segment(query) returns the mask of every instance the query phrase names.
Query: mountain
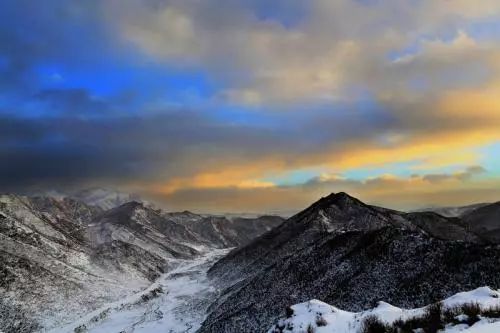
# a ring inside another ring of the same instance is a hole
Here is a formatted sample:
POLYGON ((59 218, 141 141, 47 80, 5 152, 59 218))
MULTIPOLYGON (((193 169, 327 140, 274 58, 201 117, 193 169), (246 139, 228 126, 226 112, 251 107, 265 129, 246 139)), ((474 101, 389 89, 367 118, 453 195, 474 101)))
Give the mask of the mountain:
POLYGON ((384 300, 401 307, 422 306, 460 291, 487 285, 494 287, 500 286, 499 247, 486 244, 484 238, 470 231, 463 221, 430 213, 405 213, 368 205, 344 193, 338 193, 327 196, 245 246, 234 250, 215 264, 209 271, 210 277, 224 288, 224 292, 212 305, 199 333, 218 332, 265 332, 277 319, 286 315, 286 306, 314 299, 318 299, 352 311, 359 311, 372 307, 378 300, 384 300))
POLYGON ((70 197, 77 200, 85 203, 92 206, 97 206, 105 210, 114 208, 128 202, 133 201, 141 201, 140 197, 136 195, 103 188, 92 188, 88 189, 82 190, 70 194, 70 197))
POLYGON ((464 215, 462 218, 470 230, 480 235, 489 241, 493 243, 500 243, 500 202, 490 204, 476 209, 464 215))
POLYGON ((0 200, 0 293, 1 297, 0 330, 7 332, 31 332, 33 327, 43 326, 48 327, 68 317, 82 314, 102 304, 128 295, 135 289, 144 288, 163 271, 167 264, 165 259, 135 246, 118 241, 99 247, 93 247, 87 236, 87 227, 102 211, 97 208, 69 199, 58 200, 51 198, 31 198, 12 195, 1 195, 0 200))
POLYGON ((487 240, 479 233, 474 233, 470 231, 468 226, 462 219, 454 217, 448 218, 433 212, 423 212, 421 213, 411 213, 403 214, 402 216, 413 224, 434 237, 446 240, 466 241, 470 242, 483 243, 487 240))
POLYGON ((228 218, 221 216, 210 216, 197 218, 185 219, 184 223, 189 229, 205 238, 211 243, 223 248, 234 247, 238 247, 247 244, 256 237, 267 231, 268 231, 282 223, 284 219, 278 216, 265 215, 253 218, 233 217, 228 218))
POLYGON ((167 213, 134 200, 107 210, 72 198, 32 197, 13 195, 0 195, 0 331, 7 333, 16 332, 30 332, 42 327, 46 329, 66 323, 107 303, 123 299, 146 288, 160 276, 191 260, 215 249, 238 246, 247 243, 252 235, 259 235, 283 221, 277 217, 246 219, 203 216, 187 212, 167 213))
POLYGON ((189 231, 185 226, 179 223, 166 219, 162 216, 161 211, 150 208, 141 203, 133 201, 114 208, 105 212, 92 221, 87 230, 91 243, 93 247, 109 244, 115 241, 119 241, 139 247, 144 250, 154 253, 162 257, 185 258, 189 258, 199 253, 194 247, 202 244, 198 236, 189 231))
MULTIPOLYGON (((88 204, 74 198, 32 197, 9 195, 0 195, 0 332, 29 332, 64 327, 89 327, 98 323, 104 329, 110 323, 135 323, 135 319, 123 316, 134 313, 154 325, 175 319, 176 325, 198 325, 204 319, 198 333, 265 332, 273 326, 273 332, 288 332, 283 328, 312 323, 307 314, 294 317, 295 312, 313 306, 315 311, 324 311, 329 305, 310 300, 317 299, 345 309, 346 318, 359 318, 382 308, 371 309, 381 300, 391 302, 381 310, 424 306, 464 290, 471 290, 480 286, 500 287, 498 224, 499 203, 478 208, 460 217, 446 217, 433 212, 417 212, 407 213, 369 205, 345 193, 336 193, 323 198, 287 220, 274 216, 246 217, 201 215, 190 212, 166 212, 139 201, 130 201, 108 209, 88 204), (234 249, 217 262, 205 273, 211 262, 230 249, 234 249), (173 317, 168 313, 161 314, 158 305, 165 311, 182 311, 173 317), (196 318, 183 318, 196 306, 196 318), (83 321, 74 319, 85 314, 83 321), (198 289, 203 295, 194 295, 198 289)), ((317 333, 334 327, 326 325, 318 328, 317 333)))
POLYGON ((60 190, 38 191, 27 193, 31 197, 51 198, 59 200, 66 198, 72 199, 86 204, 90 206, 94 206, 106 210, 117 207, 125 203, 132 201, 137 201, 145 203, 145 201, 141 199, 139 195, 123 192, 108 188, 100 187, 92 187, 90 188, 71 190, 60 190))
POLYGON ((443 207, 427 208, 418 210, 418 212, 423 212, 427 211, 434 212, 443 216, 448 217, 461 217, 468 213, 472 212, 474 210, 484 206, 489 205, 489 203, 479 203, 475 204, 463 206, 453 207, 443 207))

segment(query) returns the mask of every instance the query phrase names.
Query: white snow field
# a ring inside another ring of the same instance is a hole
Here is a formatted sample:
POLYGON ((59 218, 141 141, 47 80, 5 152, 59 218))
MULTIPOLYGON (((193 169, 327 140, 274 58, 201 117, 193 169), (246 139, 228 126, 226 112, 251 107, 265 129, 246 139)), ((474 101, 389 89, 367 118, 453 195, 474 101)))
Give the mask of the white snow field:
MULTIPOLYGON (((271 328, 267 333, 302 333, 306 332, 323 333, 356 333, 361 331, 364 319, 370 316, 374 316, 389 325, 399 319, 405 320, 423 315, 427 307, 412 309, 402 309, 380 301, 378 306, 372 309, 360 312, 351 312, 342 310, 318 300, 312 300, 291 306, 293 313, 289 318, 280 320, 278 324, 271 328)), ((459 293, 441 302, 444 309, 466 304, 477 304, 483 309, 500 306, 500 293, 485 286, 471 291, 459 293)), ((479 321, 470 326, 466 324, 448 324, 440 333, 500 333, 500 318, 490 318, 480 317, 479 321)))
POLYGON ((131 296, 116 302, 108 304, 82 317, 78 320, 68 325, 50 330, 50 333, 86 332, 93 333, 154 333, 158 332, 171 333, 184 333, 195 332, 200 326, 206 315, 206 310, 213 300, 217 292, 216 288, 208 280, 206 273, 210 266, 218 259, 227 253, 229 249, 211 251, 193 260, 181 260, 178 267, 162 276, 153 284, 149 288, 131 296))

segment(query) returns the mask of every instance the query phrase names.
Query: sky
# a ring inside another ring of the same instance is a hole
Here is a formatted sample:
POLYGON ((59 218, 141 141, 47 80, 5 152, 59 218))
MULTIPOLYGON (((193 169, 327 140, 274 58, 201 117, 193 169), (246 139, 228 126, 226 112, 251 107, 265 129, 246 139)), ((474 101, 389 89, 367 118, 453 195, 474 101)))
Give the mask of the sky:
POLYGON ((498 201, 500 197, 500 4, 499 0, 239 0, 45 0, 1 0, 0 5, 0 191, 18 193, 103 187, 136 193, 170 210, 188 209, 198 212, 295 212, 331 192, 346 191, 366 202, 403 210, 427 207, 498 201))

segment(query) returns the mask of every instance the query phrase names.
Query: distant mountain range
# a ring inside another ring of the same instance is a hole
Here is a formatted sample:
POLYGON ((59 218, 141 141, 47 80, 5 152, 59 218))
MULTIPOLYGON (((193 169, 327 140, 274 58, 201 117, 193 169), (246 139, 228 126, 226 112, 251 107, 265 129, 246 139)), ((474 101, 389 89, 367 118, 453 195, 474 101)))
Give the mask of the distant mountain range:
POLYGON ((56 199, 62 199, 66 198, 73 199, 88 205, 98 207, 104 210, 111 209, 131 201, 138 201, 147 204, 139 195, 125 192, 109 188, 97 187, 74 190, 61 190, 37 191, 27 194, 31 197, 50 197, 56 199))
POLYGON ((477 209, 491 204, 489 203, 478 203, 476 204, 468 205, 464 206, 460 206, 442 207, 426 208, 418 210, 417 209, 418 212, 431 211, 439 214, 446 217, 460 217, 477 209))

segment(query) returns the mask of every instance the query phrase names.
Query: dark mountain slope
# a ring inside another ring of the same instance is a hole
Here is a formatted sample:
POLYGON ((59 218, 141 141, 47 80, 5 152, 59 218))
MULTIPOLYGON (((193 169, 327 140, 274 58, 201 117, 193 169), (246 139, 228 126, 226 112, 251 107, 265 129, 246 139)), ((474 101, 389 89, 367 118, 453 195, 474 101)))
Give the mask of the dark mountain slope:
POLYGON ((462 219, 468 227, 472 231, 486 239, 491 242, 496 244, 500 243, 500 201, 489 205, 478 208, 469 213, 464 215, 462 219))
POLYGON ((480 243, 486 241, 480 236, 471 232, 465 222, 459 218, 448 218, 433 212, 424 212, 420 213, 412 213, 404 214, 403 217, 415 225, 436 238, 447 240, 456 240, 480 243))
POLYGON ((373 306, 376 301, 383 300, 399 306, 419 306, 464 290, 486 285, 500 287, 500 249, 496 246, 485 246, 477 236, 471 233, 456 220, 446 218, 436 214, 403 213, 367 205, 341 192, 323 198, 308 208, 244 247, 234 251, 213 266, 209 275, 227 287, 224 293, 212 306, 211 311, 199 332, 265 332, 278 317, 285 315, 285 307, 311 299, 318 299, 349 310, 359 310, 373 306))
POLYGON ((228 279, 241 278, 241 274, 250 273, 271 264, 278 258, 290 255, 313 244, 319 239, 332 232, 341 233, 348 231, 361 230, 365 231, 372 230, 391 225, 414 230, 419 229, 407 221, 397 212, 367 205, 358 200, 344 193, 330 195, 321 199, 303 211, 292 217, 282 224, 256 239, 247 246, 235 250, 214 265, 209 272, 212 276, 223 276, 228 279))
POLYGON ((262 216, 254 218, 239 218, 241 217, 228 218, 221 216, 213 216, 201 217, 198 219, 186 219, 184 223, 190 230, 204 238, 214 245, 222 248, 233 247, 237 247, 245 245, 258 236, 282 223, 284 219, 277 216, 262 216))

